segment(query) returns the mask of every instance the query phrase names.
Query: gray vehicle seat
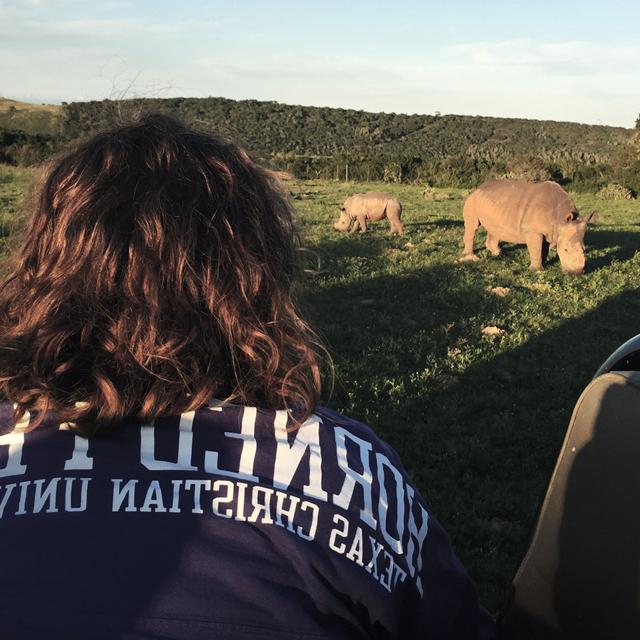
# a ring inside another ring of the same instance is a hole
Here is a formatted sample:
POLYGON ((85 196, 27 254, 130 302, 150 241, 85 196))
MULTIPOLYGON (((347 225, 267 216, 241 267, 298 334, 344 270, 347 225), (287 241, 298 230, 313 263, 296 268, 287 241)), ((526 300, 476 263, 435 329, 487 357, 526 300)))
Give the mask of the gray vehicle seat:
POLYGON ((541 639, 620 640, 640 638, 640 336, 635 337, 615 352, 603 365, 581 395, 575 407, 561 451, 546 494, 530 546, 514 579, 510 601, 500 619, 501 638, 541 639))

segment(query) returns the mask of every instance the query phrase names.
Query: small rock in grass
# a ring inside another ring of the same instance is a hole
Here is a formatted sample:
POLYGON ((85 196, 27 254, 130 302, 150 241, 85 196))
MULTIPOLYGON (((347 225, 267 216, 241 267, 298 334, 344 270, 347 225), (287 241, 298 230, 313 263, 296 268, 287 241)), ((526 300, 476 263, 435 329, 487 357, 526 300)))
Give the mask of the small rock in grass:
POLYGON ((403 245, 403 248, 407 249, 411 249, 411 248, 415 247, 415 244, 410 241, 403 245))
POLYGON ((507 332, 503 329, 496 326, 487 326, 482 328, 482 334, 490 336, 497 335, 501 335, 506 333, 507 332))
POLYGON ((487 291, 499 297, 504 297, 508 294, 510 293, 511 289, 507 287, 495 286, 497 287, 488 287, 487 291))

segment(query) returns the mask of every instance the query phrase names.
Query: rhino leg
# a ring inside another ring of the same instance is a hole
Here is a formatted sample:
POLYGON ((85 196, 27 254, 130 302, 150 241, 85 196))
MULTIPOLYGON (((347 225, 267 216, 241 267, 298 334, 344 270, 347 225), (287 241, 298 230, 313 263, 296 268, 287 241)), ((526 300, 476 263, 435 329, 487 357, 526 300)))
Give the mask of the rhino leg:
POLYGON ((365 233, 367 229, 366 224, 366 218, 363 214, 363 216, 358 216, 357 220, 358 220, 360 227, 360 233, 365 233))
POLYGON ((525 238, 530 257, 530 270, 543 270, 543 250, 544 236, 541 234, 527 234, 525 238))
POLYGON ((358 219, 357 217, 353 219, 353 224, 349 232, 352 233, 353 233, 358 229, 359 225, 359 217, 358 219))
POLYGON ((543 239, 541 257, 542 267, 546 266, 550 245, 548 241, 544 238, 543 239))
POLYGON ((389 221, 390 227, 390 233, 393 234, 403 235, 404 230, 403 225, 400 219, 402 208, 400 207, 388 205, 386 209, 387 217, 389 221))
POLYGON ((397 214, 387 215, 390 227, 389 232, 392 234, 404 235, 403 234, 404 229, 399 217, 397 214))
POLYGON ((464 251, 461 260, 464 261, 476 261, 480 259, 474 254, 473 248, 476 231, 479 225, 478 217, 469 213, 467 205, 465 206, 464 213, 464 222, 465 226, 464 237, 464 251))
POLYGON ((399 221, 394 221, 390 220, 390 228, 389 233, 394 234, 403 235, 404 229, 402 223, 398 220, 399 221))
POLYGON ((486 246, 487 250, 494 256, 499 256, 501 252, 500 246, 499 245, 499 241, 498 237, 490 233, 487 233, 486 246))

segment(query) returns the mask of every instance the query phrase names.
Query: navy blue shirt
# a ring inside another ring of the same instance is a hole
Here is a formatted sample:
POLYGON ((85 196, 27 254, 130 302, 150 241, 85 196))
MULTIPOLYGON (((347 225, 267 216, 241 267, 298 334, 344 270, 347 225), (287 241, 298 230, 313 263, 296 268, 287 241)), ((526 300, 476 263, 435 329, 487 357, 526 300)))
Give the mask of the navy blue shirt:
POLYGON ((493 639, 494 623, 479 606, 472 582, 452 550, 448 539, 407 476, 396 453, 366 426, 322 407, 299 429, 294 431, 286 412, 214 403, 201 411, 159 419, 151 426, 131 420, 88 440, 52 420, 27 434, 10 426, 11 407, 0 404, 0 637, 18 639, 175 639, 378 638, 493 639))

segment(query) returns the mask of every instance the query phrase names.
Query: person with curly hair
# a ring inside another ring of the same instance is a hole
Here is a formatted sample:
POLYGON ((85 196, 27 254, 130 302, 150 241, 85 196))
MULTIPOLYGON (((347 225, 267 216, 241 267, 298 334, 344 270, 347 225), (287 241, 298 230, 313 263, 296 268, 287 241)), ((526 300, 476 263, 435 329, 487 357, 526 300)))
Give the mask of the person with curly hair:
POLYGON ((86 140, 50 163, 42 180, 29 227, 0 291, 0 564, 0 635, 9 639, 170 639, 379 638, 492 638, 493 621, 478 605, 475 587, 396 455, 369 427, 320 405, 324 349, 295 304, 298 245, 290 204, 274 176, 233 143, 191 129, 167 116, 154 114, 86 140))

